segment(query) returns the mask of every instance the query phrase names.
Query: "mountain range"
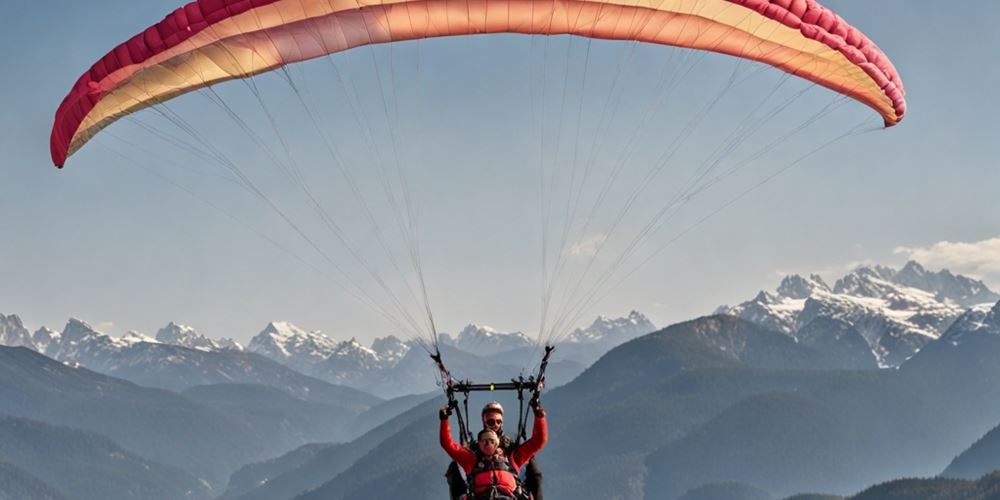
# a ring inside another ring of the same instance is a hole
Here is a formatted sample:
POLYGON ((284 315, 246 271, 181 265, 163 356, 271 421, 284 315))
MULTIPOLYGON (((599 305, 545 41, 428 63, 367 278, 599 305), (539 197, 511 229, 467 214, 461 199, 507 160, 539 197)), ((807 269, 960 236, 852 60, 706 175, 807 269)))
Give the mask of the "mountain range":
MULTIPOLYGON (((539 458, 546 475, 547 494, 553 498, 600 499, 642 499, 709 498, 712 491, 739 491, 760 496, 746 498, 784 498, 802 491, 825 491, 827 496, 805 496, 800 498, 833 498, 854 493, 895 477, 934 476, 1000 421, 1000 323, 999 302, 989 307, 973 307, 951 322, 951 326, 894 370, 876 370, 874 354, 868 348, 831 354, 778 331, 733 316, 713 315, 674 325, 615 347, 571 382, 549 392, 542 398, 550 416, 550 442, 539 458)), ((240 498, 298 499, 398 498, 408 486, 410 499, 435 499, 446 495, 441 475, 447 460, 436 444, 434 401, 397 416, 395 430, 386 425, 359 439, 381 442, 347 467, 321 467, 322 460, 311 457, 265 481, 285 488, 245 492, 240 498), (406 454, 400 454, 397 443, 406 442, 406 454)), ((810 336, 837 340, 851 331, 846 322, 831 320, 815 325, 810 336)))
MULTIPOLYGON (((807 491, 824 492, 795 499, 871 498, 910 491, 988 491, 996 481, 887 482, 892 478, 920 476, 973 477, 1000 465, 993 459, 1000 411, 1000 301, 980 302, 996 295, 980 282, 942 271, 931 273, 912 262, 899 271, 879 266, 860 267, 829 285, 820 277, 787 276, 776 290, 717 313, 656 330, 638 312, 616 320, 601 318, 560 344, 549 372, 553 382, 542 398, 550 417, 550 442, 540 456, 549 497, 580 499, 779 499, 807 491)), ((0 483, 25 493, 24 498, 170 498, 177 487, 189 498, 269 500, 444 498, 446 456, 438 448, 436 408, 443 404, 423 349, 387 336, 366 348, 355 340, 337 342, 287 323, 271 323, 244 349, 205 338, 188 327, 171 323, 152 338, 133 332, 116 339, 74 319, 60 332, 41 328, 30 336, 17 316, 2 316, 0 334, 30 347, 0 347, 0 432, 10 434, 0 449, 0 483), (40 464, 56 463, 47 435, 73 444, 70 463, 92 463, 99 488, 82 494, 77 477, 55 477, 40 464), (387 401, 324 378, 336 376, 377 388, 380 394, 410 394, 387 401)), ((442 337, 441 348, 453 373, 476 380, 503 380, 518 372, 534 347, 519 334, 471 325, 454 337, 442 337), (463 350, 475 345, 491 354, 482 356, 463 350)), ((518 401, 508 393, 473 394, 470 409, 496 398, 508 409, 508 426, 516 426, 518 401)))
POLYGON ((736 316, 807 342, 817 342, 809 323, 818 319, 840 321, 853 328, 842 331, 846 341, 857 343, 859 333, 880 367, 896 367, 947 330, 953 321, 971 307, 992 305, 1000 296, 979 281, 945 271, 931 272, 911 260, 900 271, 884 266, 862 266, 837 280, 832 288, 817 274, 806 277, 795 275, 786 276, 774 292, 762 291, 752 299, 734 306, 720 306, 715 313, 736 316))
MULTIPOLYGON (((60 332, 42 326, 31 336, 17 315, 0 316, 0 345, 18 345, 30 347, 61 361, 80 365, 142 384, 174 390, 182 390, 199 385, 230 383, 261 383, 272 386, 298 377, 288 371, 276 378, 277 365, 265 363, 265 358, 307 376, 338 386, 350 387, 385 399, 436 390, 436 373, 430 370, 426 351, 414 340, 405 341, 391 335, 377 338, 367 347, 355 339, 337 341, 318 331, 307 331, 285 321, 271 322, 244 347, 232 339, 210 339, 189 326, 172 322, 159 330, 154 339, 132 330, 119 338, 100 332, 82 320, 71 318, 60 332)), ((450 350, 449 365, 473 368, 469 378, 492 372, 521 373, 528 367, 524 363, 536 355, 535 342, 522 332, 503 332, 487 326, 469 324, 454 338, 445 333, 439 335, 439 344, 450 350)), ((588 327, 575 330, 562 345, 560 358, 552 367, 550 383, 566 382, 613 346, 655 330, 655 326, 638 311, 621 318, 599 317, 588 327)), ((299 380, 298 386, 308 385, 299 380)))

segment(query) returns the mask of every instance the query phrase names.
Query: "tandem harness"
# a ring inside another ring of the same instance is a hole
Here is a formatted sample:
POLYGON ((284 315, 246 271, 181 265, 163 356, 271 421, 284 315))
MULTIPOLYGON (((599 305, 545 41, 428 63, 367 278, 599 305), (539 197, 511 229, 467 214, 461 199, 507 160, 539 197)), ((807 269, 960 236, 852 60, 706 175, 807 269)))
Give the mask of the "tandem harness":
POLYGON ((477 450, 476 455, 476 463, 473 469, 467 476, 468 493, 465 500, 531 500, 532 496, 523 485, 518 472, 512 465, 505 455, 495 455, 491 457, 486 457, 477 450), (495 474, 490 474, 493 479, 490 489, 485 492, 475 493, 474 479, 481 474, 494 472, 506 472, 511 474, 515 479, 516 486, 511 495, 500 491, 495 474))

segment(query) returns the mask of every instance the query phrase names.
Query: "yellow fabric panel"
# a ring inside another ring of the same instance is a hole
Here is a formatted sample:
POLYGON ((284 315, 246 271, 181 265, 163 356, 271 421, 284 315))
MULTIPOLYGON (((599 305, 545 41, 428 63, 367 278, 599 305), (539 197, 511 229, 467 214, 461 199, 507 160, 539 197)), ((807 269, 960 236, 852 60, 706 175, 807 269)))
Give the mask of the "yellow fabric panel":
POLYGON ((82 123, 70 146, 71 154, 104 126, 125 114, 217 82, 272 70, 280 65, 316 57, 370 43, 380 43, 426 37, 505 32, 532 34, 567 34, 701 48, 762 61, 860 99, 886 115, 893 115, 891 102, 867 74, 838 51, 751 10, 723 0, 383 0, 284 0, 220 21, 173 48, 154 56, 140 66, 127 66, 107 77, 102 85, 112 91, 99 102, 82 123))

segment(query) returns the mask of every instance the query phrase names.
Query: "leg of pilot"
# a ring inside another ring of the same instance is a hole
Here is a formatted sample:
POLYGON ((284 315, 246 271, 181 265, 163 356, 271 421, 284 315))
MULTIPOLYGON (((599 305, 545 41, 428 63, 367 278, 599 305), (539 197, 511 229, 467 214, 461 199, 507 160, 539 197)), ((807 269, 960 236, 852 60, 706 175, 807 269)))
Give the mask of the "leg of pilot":
POLYGON ((464 477, 461 472, 457 462, 451 462, 446 472, 445 477, 448 484, 450 496, 451 500, 459 500, 467 491, 468 486, 464 477))
POLYGON ((535 458, 533 456, 525 466, 525 487, 532 493, 534 500, 543 500, 542 485, 542 481, 543 479, 541 470, 535 458))

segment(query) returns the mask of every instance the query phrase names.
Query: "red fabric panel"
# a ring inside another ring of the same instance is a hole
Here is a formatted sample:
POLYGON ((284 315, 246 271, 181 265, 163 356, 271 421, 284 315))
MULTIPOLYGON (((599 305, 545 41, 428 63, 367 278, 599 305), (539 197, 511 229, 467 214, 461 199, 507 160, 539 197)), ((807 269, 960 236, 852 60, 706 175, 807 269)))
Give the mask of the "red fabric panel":
POLYGON ((55 123, 50 140, 50 146, 53 162, 60 168, 65 161, 69 144, 83 119, 100 99, 102 91, 97 84, 110 74, 127 65, 141 63, 152 56, 174 47, 210 25, 206 18, 217 22, 230 16, 229 6, 233 5, 232 13, 244 12, 249 5, 258 6, 274 3, 279 0, 255 0, 251 2, 244 0, 198 0, 182 7, 169 14, 160 22, 112 50, 81 76, 70 92, 64 99, 56 112, 55 123))
MULTIPOLYGON (((280 0, 196 0, 174 11, 160 22, 112 50, 81 76, 57 110, 50 143, 53 162, 61 167, 65 161, 69 146, 81 123, 108 89, 102 89, 100 83, 111 74, 129 65, 142 63, 155 55, 171 49, 213 24, 251 9, 275 3, 280 0)), ((905 92, 898 74, 890 61, 873 42, 834 13, 813 0, 725 0, 731 3, 753 10, 768 18, 801 32, 805 37, 818 41, 842 53, 848 60, 862 68, 880 87, 893 104, 896 121, 886 120, 886 126, 895 125, 905 114, 905 92)))

